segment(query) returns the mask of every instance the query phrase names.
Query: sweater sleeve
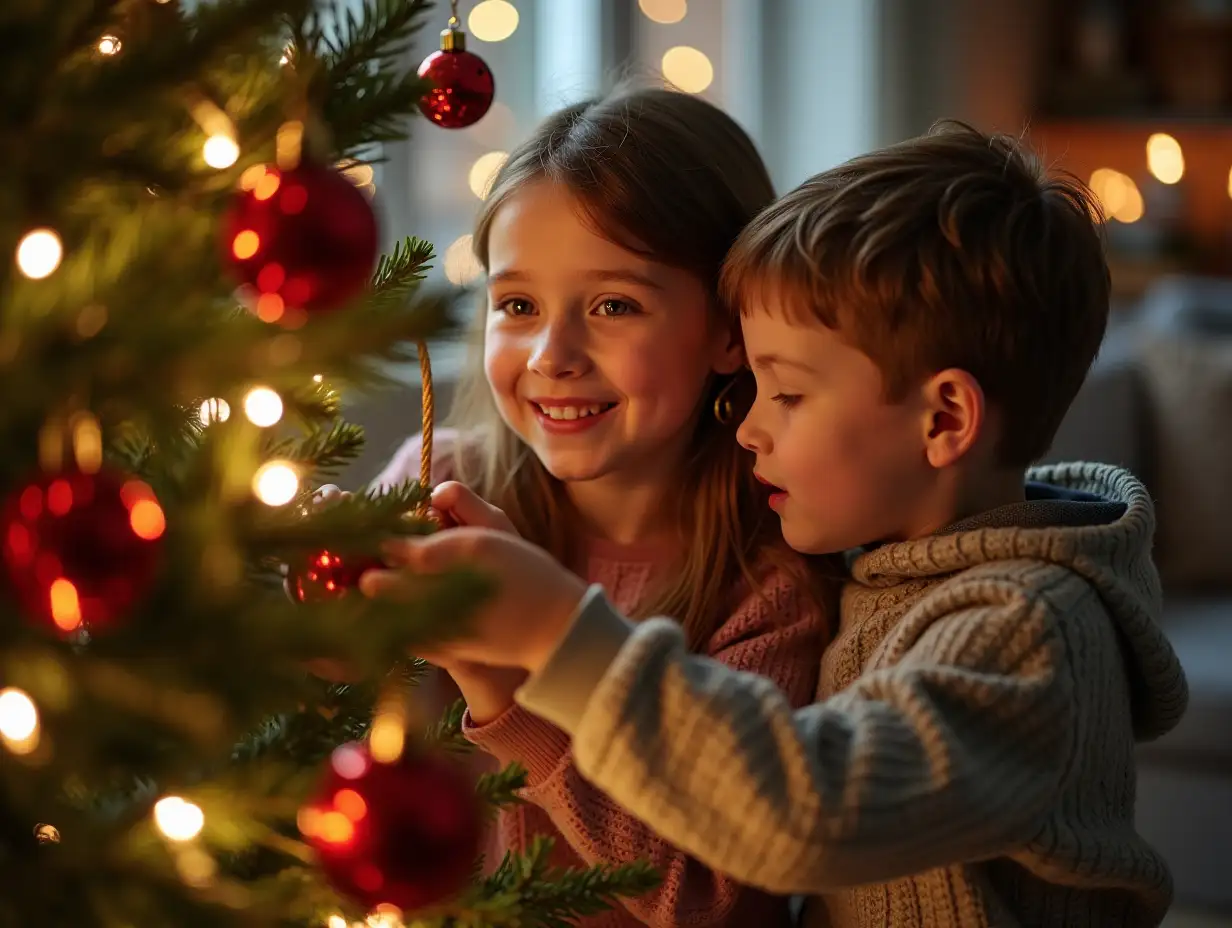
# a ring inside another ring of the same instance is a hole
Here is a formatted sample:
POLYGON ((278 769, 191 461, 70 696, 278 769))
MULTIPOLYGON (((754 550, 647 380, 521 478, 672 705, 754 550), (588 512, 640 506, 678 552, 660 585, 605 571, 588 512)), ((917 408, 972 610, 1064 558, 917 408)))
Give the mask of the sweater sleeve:
MULTIPOLYGON (((588 864, 623 864, 646 858, 663 878, 659 888, 639 898, 619 900, 633 915, 649 926, 716 925, 757 905, 758 893, 730 876, 717 873, 674 846, 582 776, 574 762, 567 734, 517 705, 489 725, 469 728, 469 738, 502 761, 521 760, 532 771, 522 798, 543 808, 570 847, 588 864)), ((785 705, 804 705, 813 698, 826 625, 819 609, 777 574, 771 583, 747 599, 712 640, 712 659, 732 671, 765 674, 781 692, 785 705)))
MULTIPOLYGON (((632 627, 582 709, 558 703, 563 688, 533 677, 518 695, 523 704, 572 728, 577 767, 589 780, 672 842, 713 868, 774 892, 817 894, 859 884, 882 882, 945 864, 996 856, 1035 837, 1063 778, 1080 732, 1073 716, 1071 666, 1052 605, 1017 588, 959 581, 935 615, 918 614, 895 631, 915 638, 895 643, 904 650, 897 663, 862 674, 845 692, 794 712, 788 696, 769 681, 687 652, 678 626, 660 618, 632 627)), ((618 617, 602 597, 591 597, 573 624, 580 635, 590 612, 610 643, 618 617)))

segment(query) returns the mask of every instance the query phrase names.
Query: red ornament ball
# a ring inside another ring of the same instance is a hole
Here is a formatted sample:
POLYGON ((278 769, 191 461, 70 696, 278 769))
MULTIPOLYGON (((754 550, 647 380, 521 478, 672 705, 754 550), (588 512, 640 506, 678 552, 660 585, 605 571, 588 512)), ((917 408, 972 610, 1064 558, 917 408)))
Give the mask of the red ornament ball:
POLYGON ((467 885, 480 851, 483 817, 476 795, 459 767, 439 755, 406 752, 393 764, 376 761, 365 744, 353 743, 338 747, 331 757, 327 774, 317 797, 299 811, 300 830, 316 851, 326 877, 338 892, 371 910, 385 903, 410 913, 454 896, 467 885))
POLYGON ((2 557, 11 589, 28 615, 50 623, 64 634, 86 628, 95 633, 117 620, 143 596, 155 577, 165 525, 164 513, 149 485, 121 472, 104 470, 90 475, 79 471, 40 475, 10 496, 0 516, 2 557))
POLYGON ((420 111, 430 120, 444 128, 464 128, 474 124, 486 114, 494 99, 495 87, 493 74, 482 58, 470 51, 456 49, 438 50, 427 57, 418 68, 418 76, 432 82, 433 87, 419 102, 420 111))
POLYGON ((352 182, 332 168, 306 162, 288 171, 269 164, 251 168, 241 176, 240 188, 223 223, 224 260, 240 281, 256 289, 256 313, 265 321, 276 322, 287 308, 311 311, 333 309, 355 298, 369 285, 376 266, 379 248, 377 220, 368 199, 352 182))
POLYGON ((385 568, 385 564, 377 557, 362 555, 342 555, 326 550, 313 554, 302 566, 292 568, 289 572, 289 589, 296 600, 302 603, 317 602, 339 599, 357 587, 361 576, 369 570, 385 568))

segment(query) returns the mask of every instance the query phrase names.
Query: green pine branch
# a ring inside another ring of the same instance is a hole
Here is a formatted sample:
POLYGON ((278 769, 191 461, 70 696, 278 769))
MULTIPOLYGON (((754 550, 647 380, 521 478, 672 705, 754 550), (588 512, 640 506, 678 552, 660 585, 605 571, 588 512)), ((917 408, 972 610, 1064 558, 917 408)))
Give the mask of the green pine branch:
POLYGON ((417 102, 432 86, 406 69, 405 57, 414 37, 424 24, 431 5, 427 0, 364 0, 358 16, 351 6, 334 1, 296 22, 292 28, 296 67, 306 72, 309 98, 316 103, 340 153, 357 156, 375 143, 395 141, 403 137, 402 121, 417 111, 417 102))
POLYGON ((561 869, 550 866, 551 839, 537 836, 523 854, 507 854, 491 875, 479 880, 472 890, 451 906, 449 914, 437 916, 427 914, 408 923, 408 928, 566 928, 580 918, 611 908, 618 898, 642 895, 659 885, 660 879, 647 864, 640 862, 614 867, 603 865, 582 869, 561 869))
MULTIPOLYGON (((426 0, 364 0, 362 8, 315 10, 312 0, 205 0, 192 6, 143 0, 19 0, 0 4, 0 46, 21 51, 0 58, 0 100, 12 144, 0 144, 0 253, 12 256, 20 238, 37 225, 53 227, 65 246, 61 264, 47 279, 27 279, 10 258, 0 263, 0 428, 8 453, 0 459, 0 488, 7 499, 37 471, 49 425, 89 413, 100 425, 107 462, 150 483, 166 516, 153 576, 114 624, 60 637, 5 598, 0 604, 0 682, 27 692, 40 709, 40 749, 0 763, 0 925, 69 924, 90 928, 320 925, 334 911, 361 918, 325 884, 294 824, 299 803, 319 782, 319 766, 336 744, 364 736, 383 685, 408 683, 423 667, 404 655, 465 628, 467 614, 489 592, 489 579, 468 570, 424 581, 413 603, 375 602, 355 593, 331 602, 294 603, 283 591, 283 567, 324 549, 375 556, 383 538, 431 530, 409 513, 425 500, 415 482, 323 506, 310 506, 310 489, 359 453, 363 430, 338 421, 340 392, 392 385, 392 368, 416 361, 420 344, 451 326, 449 297, 420 289, 433 251, 424 241, 406 238, 378 265, 368 292, 335 312, 299 314, 285 327, 266 324, 241 307, 219 249, 219 224, 243 170, 274 159, 276 130, 289 119, 305 120, 307 155, 328 164, 347 156, 377 161, 371 143, 400 139, 425 87, 405 66, 408 42, 425 21, 426 0), (150 806, 171 791, 201 804, 206 826, 197 841, 172 846, 155 828, 150 806), (252 473, 273 456, 297 465, 303 492, 286 506, 272 507, 253 499, 252 473), (228 169, 209 168, 201 156, 210 117, 232 125, 241 155, 228 169), (261 430, 242 415, 243 397, 256 384, 276 389, 285 404, 281 423, 261 430), (358 683, 338 687, 312 675, 319 662, 346 667, 358 683), (230 405, 229 420, 202 423, 201 405, 214 399, 230 405), (61 843, 40 846, 33 835, 40 822, 59 828, 61 843), (120 54, 101 57, 96 44, 104 33, 121 38, 120 54), (289 39, 292 61, 278 66, 289 39)), ((536 844, 439 913, 444 925, 549 925, 650 885, 638 867, 571 875, 548 870, 545 846, 536 844)), ((475 785, 489 804, 516 803, 526 772, 513 765, 475 785)), ((467 750, 456 706, 425 739, 443 750, 467 750)))
POLYGON ((464 700, 458 699, 428 729, 424 736, 426 743, 433 747, 453 753, 471 753, 475 746, 463 736, 462 729, 462 721, 467 707, 464 700))

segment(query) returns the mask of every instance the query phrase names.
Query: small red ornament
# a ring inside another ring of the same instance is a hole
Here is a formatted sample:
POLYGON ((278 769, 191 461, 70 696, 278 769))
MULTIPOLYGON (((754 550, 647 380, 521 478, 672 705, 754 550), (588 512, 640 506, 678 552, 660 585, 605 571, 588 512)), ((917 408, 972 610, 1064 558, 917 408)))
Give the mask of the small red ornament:
POLYGON ((441 34, 440 49, 429 55, 421 64, 417 75, 432 82, 433 88, 419 100, 419 108, 425 117, 444 128, 454 129, 467 127, 476 123, 487 113, 493 101, 495 90, 493 74, 483 59, 465 48, 466 34, 457 28, 456 4, 448 26, 441 34))
POLYGON ((322 869, 335 890, 371 910, 383 904, 395 905, 406 914, 455 896, 468 882, 480 851, 483 817, 476 795, 460 769, 440 755, 406 752, 393 764, 375 761, 366 745, 351 742, 336 749, 331 757, 327 774, 317 797, 300 811, 300 830, 317 852, 322 869))
POLYGON ((256 312, 263 320, 276 322, 287 307, 311 311, 334 309, 359 295, 369 285, 376 265, 379 247, 377 221, 368 199, 346 177, 329 167, 307 162, 286 171, 270 164, 249 169, 241 176, 241 187, 223 224, 224 260, 240 280, 257 290, 256 312))
POLYGON ((117 620, 146 592, 155 577, 166 517, 151 488, 140 480, 119 472, 105 470, 91 474, 75 471, 41 475, 10 496, 0 517, 0 542, 10 588, 28 614, 51 623, 64 634, 85 628, 95 633, 117 620))
POLYGON ((290 593, 301 603, 340 599, 357 586, 362 575, 371 569, 382 569, 386 566, 378 557, 359 555, 342 555, 326 550, 311 556, 303 566, 291 568, 288 576, 290 593))

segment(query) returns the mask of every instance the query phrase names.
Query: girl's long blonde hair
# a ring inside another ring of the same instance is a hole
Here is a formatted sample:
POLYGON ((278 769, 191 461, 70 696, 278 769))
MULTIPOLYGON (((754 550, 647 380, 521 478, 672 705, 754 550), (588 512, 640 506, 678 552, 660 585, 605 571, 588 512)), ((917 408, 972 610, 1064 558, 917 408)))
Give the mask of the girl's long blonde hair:
MULTIPOLYGON (((717 284, 723 257, 742 228, 775 197, 771 179, 751 139, 728 115, 697 97, 657 88, 622 89, 600 100, 574 104, 549 117, 508 159, 496 177, 476 225, 473 248, 485 270, 489 264, 489 236, 494 215, 513 193, 535 182, 562 184, 578 199, 588 218, 606 238, 652 260, 692 272, 709 287, 715 318, 728 318, 718 299, 717 284)), ((754 583, 753 564, 769 550, 785 550, 779 529, 752 474, 752 461, 735 440, 735 429, 747 411, 752 392, 747 373, 730 378, 715 378, 703 395, 689 453, 676 493, 681 559, 667 575, 670 579, 636 611, 639 615, 664 614, 680 619, 695 647, 704 644, 730 612, 744 580, 754 583), (721 424, 711 410, 719 391, 727 386, 733 414, 721 424)), ((546 548, 563 563, 578 566, 577 522, 562 483, 549 474, 536 456, 500 418, 483 371, 484 310, 480 311, 468 369, 451 417, 465 439, 456 449, 454 467, 459 479, 507 514, 524 537, 546 548)))

